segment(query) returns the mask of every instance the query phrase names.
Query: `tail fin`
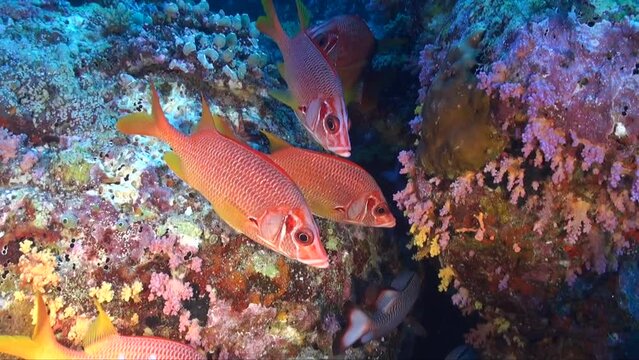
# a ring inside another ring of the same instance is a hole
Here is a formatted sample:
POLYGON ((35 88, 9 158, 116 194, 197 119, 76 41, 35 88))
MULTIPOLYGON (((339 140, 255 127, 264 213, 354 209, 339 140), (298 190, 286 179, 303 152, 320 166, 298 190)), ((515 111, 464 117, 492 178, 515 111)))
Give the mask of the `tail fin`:
POLYGON ((40 294, 36 295, 36 310, 37 320, 31 339, 27 336, 12 336, 6 335, 0 336, 0 353, 7 354, 21 358, 28 359, 59 359, 68 358, 69 354, 66 354, 62 351, 63 347, 57 342, 49 324, 49 317, 47 313, 47 308, 40 294))
POLYGON ((286 38, 287 40, 287 36, 282 27, 273 4, 273 0, 262 0, 261 2, 264 9, 266 15, 259 17, 256 23, 258 29, 263 33, 267 35, 273 39, 281 48, 281 46, 286 38))
POLYGON ((346 315, 347 313, 347 324, 341 333, 336 336, 333 346, 333 350, 334 354, 341 354, 349 347, 361 341, 363 337, 370 341, 373 324, 369 316, 361 309, 353 305, 347 305, 346 315))
POLYGON ((127 115, 120 119, 118 121, 116 125, 119 131, 126 134, 133 135, 143 135, 152 136, 166 141, 170 134, 177 131, 167 120, 161 107, 156 89, 153 83, 151 83, 152 99, 152 112, 150 115, 147 113, 134 113, 127 115))

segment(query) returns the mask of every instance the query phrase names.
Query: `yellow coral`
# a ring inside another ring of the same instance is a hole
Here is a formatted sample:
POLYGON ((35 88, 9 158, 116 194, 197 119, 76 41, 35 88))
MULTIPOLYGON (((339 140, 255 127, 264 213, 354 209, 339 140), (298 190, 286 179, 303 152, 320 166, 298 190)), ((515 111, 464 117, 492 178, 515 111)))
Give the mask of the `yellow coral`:
POLYGON ((62 320, 65 319, 70 318, 76 315, 77 311, 73 306, 67 306, 64 310, 60 316, 61 321, 62 320))
POLYGON ((88 330, 91 323, 91 320, 83 316, 76 318, 74 325, 70 328, 68 333, 67 338, 71 341, 76 345, 80 344, 88 330))
POLYGON ((134 313, 131 318, 130 321, 130 326, 135 326, 139 324, 139 315, 136 313, 134 313))
POLYGON ((498 317, 494 320, 493 324, 494 324, 498 334, 502 334, 508 330, 510 326, 510 322, 506 319, 502 317, 498 317))
POLYGON ((28 253, 31 249, 33 244, 33 241, 29 240, 25 240, 20 243, 19 250, 24 254, 28 253))
POLYGON ((112 284, 108 282, 102 282, 101 287, 93 287, 89 289, 89 295, 96 298, 99 303, 108 302, 112 301, 114 297, 114 292, 112 288, 112 284))
POLYGON ((26 296, 25 295, 22 291, 18 290, 19 291, 15 291, 13 295, 14 295, 14 301, 20 301, 24 300, 26 296))
POLYGON ((419 228, 418 232, 415 234, 413 242, 416 246, 421 248, 424 244, 428 238, 430 234, 430 228, 426 227, 421 227, 423 228, 419 228))
POLYGON ((455 275, 453 268, 449 265, 444 268, 440 269, 438 276, 441 280, 438 289, 441 293, 447 290, 455 275))
POLYGON ((18 266, 21 280, 23 284, 31 284, 34 291, 44 293, 46 285, 58 286, 60 278, 55 269, 57 264, 56 259, 48 248, 38 252, 37 248, 32 247, 32 241, 26 240, 20 244, 20 251, 24 253, 19 257, 18 266))
POLYGON ((141 301, 140 294, 143 290, 143 286, 140 281, 136 280, 131 286, 125 284, 121 292, 121 299, 126 302, 132 299, 135 303, 139 303, 141 301))
POLYGON ((439 243, 439 234, 438 234, 431 240, 430 249, 429 254, 430 252, 430 257, 434 257, 438 256, 441 252, 441 249, 439 243))

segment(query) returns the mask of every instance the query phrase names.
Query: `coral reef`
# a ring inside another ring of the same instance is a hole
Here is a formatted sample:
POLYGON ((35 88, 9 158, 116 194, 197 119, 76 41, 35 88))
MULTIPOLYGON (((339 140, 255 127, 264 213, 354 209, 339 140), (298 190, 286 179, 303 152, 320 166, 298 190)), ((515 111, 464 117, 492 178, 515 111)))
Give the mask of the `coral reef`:
POLYGON ((122 334, 149 334, 183 341, 221 358, 324 356, 330 353, 336 326, 326 326, 340 316, 342 304, 349 298, 351 276, 363 277, 378 272, 381 263, 397 262, 392 250, 382 249, 381 231, 318 221, 329 248, 330 268, 322 272, 287 260, 240 236, 219 220, 208 202, 168 170, 161 157, 170 148, 154 139, 121 136, 115 129, 115 120, 127 112, 149 110, 148 80, 156 82, 168 120, 187 134, 200 117, 199 93, 211 100, 212 110, 230 119, 239 137, 264 150, 265 141, 255 135, 260 128, 276 133, 297 145, 311 146, 295 118, 267 96, 265 89, 275 81, 269 74, 273 68, 259 44, 254 24, 246 14, 229 15, 211 11, 207 2, 180 1, 161 4, 125 1, 107 8, 91 2, 74 8, 64 1, 9 1, 0 3, 0 120, 0 318, 18 321, 0 321, 1 334, 28 334, 31 330, 29 319, 33 291, 44 291, 53 327, 65 345, 78 346, 95 312, 90 298, 100 301, 122 334))
POLYGON ((467 342, 482 350, 485 358, 521 358, 552 357, 565 358, 602 357, 626 353, 623 339, 633 339, 638 324, 634 318, 637 294, 627 286, 634 275, 639 225, 637 219, 639 179, 637 109, 639 102, 636 50, 639 46, 639 27, 630 7, 624 6, 630 16, 607 20, 609 12, 587 21, 580 5, 577 12, 547 8, 544 2, 526 2, 536 8, 514 13, 522 16, 502 16, 522 1, 471 8, 475 2, 457 2, 447 31, 437 43, 426 46, 421 54, 420 95, 422 113, 411 122, 412 130, 421 134, 419 156, 412 150, 400 152, 401 172, 409 177, 407 187, 394 196, 409 220, 416 259, 438 257, 442 265, 440 291, 450 291, 453 301, 465 314, 476 313, 484 320, 465 337, 467 342), (506 141, 496 145, 495 152, 478 154, 480 138, 474 137, 451 148, 476 156, 472 166, 459 166, 459 161, 440 160, 425 150, 440 143, 456 143, 456 131, 464 133, 483 123, 491 124, 495 136, 506 141), (453 114, 465 112, 464 121, 454 125, 454 131, 442 132, 432 122, 438 119, 435 109, 446 115, 450 108, 437 108, 443 104, 454 104, 459 98, 462 110, 453 106, 453 114), (464 90, 440 91, 441 80, 459 72, 459 64, 446 59, 470 59, 464 90), (472 115, 472 107, 462 102, 468 92, 480 98, 478 119, 472 115), (483 39, 470 48, 464 42, 478 29, 486 29, 483 39))

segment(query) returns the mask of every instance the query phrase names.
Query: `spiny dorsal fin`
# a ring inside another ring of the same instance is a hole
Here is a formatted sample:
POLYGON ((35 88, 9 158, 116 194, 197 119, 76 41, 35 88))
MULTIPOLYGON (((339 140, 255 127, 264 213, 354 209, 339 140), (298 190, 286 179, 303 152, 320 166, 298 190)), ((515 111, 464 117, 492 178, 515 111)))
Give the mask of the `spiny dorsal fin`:
POLYGON ((377 310, 383 313, 387 313, 393 304, 399 297, 400 293, 398 291, 391 289, 386 289, 381 291, 377 298, 376 305, 377 310))
POLYGON ((269 149, 271 153, 277 152, 279 150, 286 148, 291 147, 291 145, 282 139, 271 133, 265 130, 260 130, 261 133, 265 136, 266 136, 269 142, 269 149))
POLYGON ((85 349, 98 342, 110 336, 117 335, 117 331, 111 322, 108 316, 104 311, 100 304, 95 300, 94 302, 98 312, 98 316, 97 317, 90 326, 83 340, 83 345, 85 349))
POLYGON ((36 293, 36 301, 35 305, 36 309, 36 324, 32 335, 32 339, 37 342, 41 343, 45 343, 56 342, 55 337, 49 323, 49 319, 47 307, 40 293, 36 293))
POLYGON ((194 129, 192 133, 195 134, 204 131, 216 131, 215 122, 211 113, 209 105, 205 99, 203 94, 201 94, 202 111, 201 118, 199 122, 194 129))
POLYGON ((210 131, 215 131, 229 138, 236 139, 233 129, 228 122, 223 118, 221 116, 212 114, 210 107, 205 99, 203 95, 201 96, 202 104, 202 114, 201 119, 194 131, 194 134, 205 130, 210 131))
POLYGON ((308 9, 301 0, 296 0, 296 4, 298 16, 300 23, 300 32, 302 32, 306 30, 310 25, 311 17, 310 11, 308 9))
POLYGON ((213 117, 217 131, 224 136, 228 138, 237 140, 237 138, 232 127, 227 119, 223 118, 222 116, 214 115, 213 116, 213 117))

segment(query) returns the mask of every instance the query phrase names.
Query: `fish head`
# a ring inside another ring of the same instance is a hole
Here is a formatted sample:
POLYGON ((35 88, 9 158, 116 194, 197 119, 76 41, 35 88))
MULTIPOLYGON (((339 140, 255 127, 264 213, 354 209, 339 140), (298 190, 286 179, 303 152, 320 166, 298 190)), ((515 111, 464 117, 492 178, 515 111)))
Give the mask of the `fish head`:
POLYGON ((291 208, 279 207, 266 213, 257 224, 261 238, 270 247, 288 257, 299 261, 307 265, 319 268, 327 268, 329 264, 327 254, 321 242, 318 228, 309 210, 305 208, 291 208))
POLYGON ((396 221, 383 195, 379 190, 375 190, 375 191, 362 194, 354 201, 350 205, 347 210, 348 219, 366 226, 381 227, 391 228, 395 226, 396 221))
POLYGON ((328 96, 330 97, 316 99, 312 101, 306 106, 300 106, 299 110, 303 119, 305 124, 317 142, 324 148, 342 157, 350 157, 351 147, 349 133, 350 124, 343 96, 328 96))

